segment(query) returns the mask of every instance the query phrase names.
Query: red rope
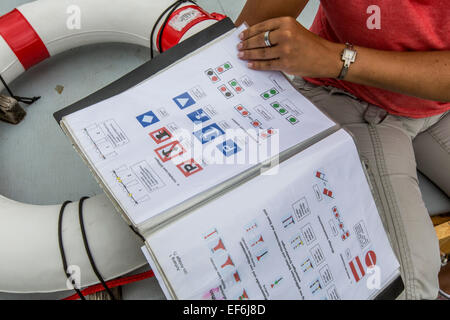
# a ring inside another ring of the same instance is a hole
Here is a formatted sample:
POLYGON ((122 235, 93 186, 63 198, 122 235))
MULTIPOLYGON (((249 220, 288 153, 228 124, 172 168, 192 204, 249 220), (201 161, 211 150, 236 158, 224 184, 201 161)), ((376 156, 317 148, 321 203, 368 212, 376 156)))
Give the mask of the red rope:
MULTIPOLYGON (((138 274, 111 280, 106 282, 107 288, 112 288, 144 280, 149 278, 154 277, 154 272, 151 270, 138 274)), ((101 284, 97 284, 86 288, 81 291, 84 296, 93 294, 104 290, 104 288, 101 284)), ((74 294, 70 296, 61 300, 75 300, 79 299, 78 294, 74 294)))

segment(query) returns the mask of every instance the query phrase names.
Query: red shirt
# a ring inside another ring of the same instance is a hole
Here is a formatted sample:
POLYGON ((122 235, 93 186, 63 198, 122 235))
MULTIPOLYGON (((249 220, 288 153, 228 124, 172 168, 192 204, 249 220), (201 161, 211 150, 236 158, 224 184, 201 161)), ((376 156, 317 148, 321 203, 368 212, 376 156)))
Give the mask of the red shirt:
MULTIPOLYGON (((394 51, 417 51, 450 50, 450 0, 354 0, 349 1, 341 0, 321 0, 320 8, 312 26, 311 31, 330 41, 342 43, 348 42, 354 45, 383 50, 394 51)), ((304 78, 308 81, 318 85, 329 85, 346 90, 359 98, 384 109, 392 114, 416 118, 428 117, 442 113, 450 109, 450 103, 439 102, 417 98, 376 88, 333 79, 318 79, 304 78)))

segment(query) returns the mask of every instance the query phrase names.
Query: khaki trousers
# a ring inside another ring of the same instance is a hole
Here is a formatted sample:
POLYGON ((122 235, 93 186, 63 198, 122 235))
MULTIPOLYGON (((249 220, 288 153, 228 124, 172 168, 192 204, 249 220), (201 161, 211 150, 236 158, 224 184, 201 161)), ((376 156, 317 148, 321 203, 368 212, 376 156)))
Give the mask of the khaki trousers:
POLYGON ((440 259, 438 241, 428 213, 422 199, 417 176, 416 167, 443 190, 446 194, 450 196, 450 113, 421 119, 415 119, 391 115, 382 109, 358 99, 346 91, 332 87, 316 86, 296 77, 292 83, 307 98, 335 121, 352 133, 363 162, 367 169, 377 205, 392 247, 401 265, 401 273, 405 286, 405 290, 401 297, 408 299, 435 299, 438 293, 438 273, 440 269, 440 259))

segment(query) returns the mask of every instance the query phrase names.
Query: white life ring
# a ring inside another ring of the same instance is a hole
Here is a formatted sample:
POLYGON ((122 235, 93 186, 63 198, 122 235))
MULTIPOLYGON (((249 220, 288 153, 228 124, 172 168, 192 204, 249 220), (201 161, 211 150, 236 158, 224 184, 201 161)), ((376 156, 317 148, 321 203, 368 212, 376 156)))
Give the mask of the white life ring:
MULTIPOLYGON (((121 42, 144 46, 150 46, 150 33, 157 19, 174 0, 38 0, 21 6, 0 18, 0 73, 8 84, 30 67, 44 59, 75 47, 102 42, 121 42), (70 20, 72 13, 75 20, 70 20), (82 23, 78 29, 77 22, 82 23), (81 19, 77 21, 77 13, 81 19)), ((36 206, 13 201, 0 195, 0 288, 0 292, 20 293, 37 292, 50 292, 67 290, 66 279, 63 269, 58 244, 58 232, 57 228, 60 206, 36 206)), ((143 266, 146 262, 140 250, 142 243, 121 218, 105 195, 98 195, 86 201, 84 205, 86 231, 90 247, 97 266, 105 280, 115 278, 143 266)), ((85 287, 98 282, 88 260, 81 236, 78 218, 78 201, 67 206, 63 222, 63 237, 68 263, 79 266, 81 285, 85 287)), ((180 5, 178 10, 171 15, 169 36, 164 30, 163 49, 182 41, 219 20, 221 16, 213 16, 187 2, 180 5)), ((153 41, 155 49, 158 32, 156 32, 153 41)), ((164 17, 158 25, 156 31, 160 30, 164 17)), ((0 83, 0 91, 4 89, 0 83)))

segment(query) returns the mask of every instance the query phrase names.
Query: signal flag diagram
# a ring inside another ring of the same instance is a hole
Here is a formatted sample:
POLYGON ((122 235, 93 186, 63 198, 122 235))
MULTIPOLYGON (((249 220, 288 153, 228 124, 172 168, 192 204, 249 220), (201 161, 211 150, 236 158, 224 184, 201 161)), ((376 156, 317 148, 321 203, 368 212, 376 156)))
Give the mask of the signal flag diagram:
POLYGON ((205 71, 205 73, 211 81, 212 83, 216 83, 221 80, 220 78, 217 74, 213 69, 209 69, 205 71))
POLYGON ((326 177, 325 179, 325 174, 319 171, 316 171, 316 175, 315 176, 321 180, 325 182, 327 182, 326 177))
POLYGON ((246 117, 250 115, 250 113, 246 108, 241 105, 238 105, 234 107, 236 111, 237 110, 241 115, 241 116, 246 117))
POLYGON ((219 74, 221 74, 231 69, 232 67, 231 63, 227 62, 221 65, 216 68, 215 67, 215 71, 219 74))
POLYGON ((147 112, 136 117, 136 118, 143 128, 144 128, 153 124, 159 122, 159 120, 157 116, 155 115, 153 111, 149 111, 147 112))
POLYGON ((301 268, 304 273, 305 273, 311 269, 313 269, 314 268, 312 263, 310 259, 308 258, 301 264, 301 268))
POLYGON ((207 113, 202 109, 201 108, 191 113, 187 114, 187 116, 192 122, 197 123, 202 123, 207 121, 211 119, 207 113))
POLYGON ((193 133, 202 144, 208 143, 209 142, 213 140, 219 136, 225 134, 225 132, 215 123, 214 123, 207 126, 200 130, 193 133))
POLYGON ((260 260, 268 254, 268 250, 264 250, 262 251, 258 254, 256 256, 257 261, 262 261, 260 260))
POLYGON ((318 291, 322 289, 322 286, 319 279, 318 279, 314 281, 310 284, 310 287, 309 285, 312 294, 314 294, 318 291))
POLYGON ((251 247, 253 247, 259 244, 264 242, 264 240, 261 234, 259 237, 252 242, 251 247))
POLYGON ((291 225, 295 224, 295 222, 291 214, 290 216, 289 216, 283 220, 282 219, 282 224, 284 228, 288 228, 291 225))
POLYGON ((222 93, 224 97, 228 99, 233 97, 234 96, 231 91, 230 91, 226 85, 222 85, 218 87, 218 90, 222 93))
POLYGON ((356 256, 349 264, 350 269, 356 282, 359 282, 365 275, 365 270, 360 260, 359 256, 356 256))
POLYGON ((211 248, 212 253, 214 253, 218 251, 219 250, 226 250, 226 249, 222 240, 222 239, 219 238, 216 245, 211 248))
POLYGON ((180 109, 182 110, 191 106, 195 104, 196 102, 191 96, 188 92, 186 92, 174 98, 173 99, 173 100, 180 109))
POLYGON ((233 140, 229 139, 219 144, 216 147, 227 157, 231 156, 242 150, 239 147, 233 140))
POLYGON ((279 114, 284 115, 288 113, 287 109, 281 105, 278 101, 276 101, 270 104, 279 114))
POLYGON ((228 254, 228 258, 227 259, 221 266, 222 269, 228 266, 234 267, 234 264, 230 256, 228 254))
POLYGON ((367 252, 365 258, 365 262, 367 267, 372 267, 376 265, 376 259, 377 261, 376 255, 374 251, 371 250, 367 252))
POLYGON ((330 185, 329 181, 330 177, 327 175, 325 170, 318 168, 320 169, 314 171, 314 177, 318 183, 313 185, 314 192, 318 201, 323 201, 321 200, 325 199, 329 201, 334 200, 336 196, 334 192, 334 188, 330 185))
MULTIPOLYGON (((205 240, 210 251, 211 256, 214 261, 213 263, 216 269, 219 273, 221 279, 223 279, 222 284, 219 288, 223 288, 225 290, 231 288, 241 282, 241 278, 237 269, 229 253, 228 252, 223 240, 219 235, 217 228, 212 228, 203 234, 202 238, 205 240)), ((205 296, 208 298, 213 295, 206 294, 205 296)))
POLYGON ((237 94, 239 94, 243 92, 244 90, 242 86, 240 85, 236 79, 234 79, 228 82, 228 83, 237 94))
POLYGON ((210 237, 218 235, 218 233, 217 229, 214 229, 206 233, 203 237, 204 240, 208 240, 210 237))
POLYGON ((203 169, 194 159, 190 159, 190 160, 183 162, 177 165, 177 168, 182 172, 185 177, 188 177, 198 172, 203 170, 203 169))
POLYGON ((280 92, 275 88, 271 88, 271 89, 266 91, 261 94, 261 97, 265 100, 269 99, 278 94, 280 92))
POLYGON ((152 139, 158 144, 159 144, 168 140, 172 138, 172 135, 168 129, 164 127, 161 128, 150 133, 149 134, 152 139))
POLYGON ((302 239, 300 235, 295 236, 293 239, 292 238, 290 242, 291 246, 294 250, 298 248, 304 244, 302 239))
POLYGON ((326 188, 323 188, 323 194, 328 197, 331 198, 333 198, 333 192, 330 190, 326 188))
POLYGON ((169 143, 158 148, 154 150, 157 155, 161 160, 162 162, 166 162, 182 154, 186 151, 178 141, 173 141, 169 143))
POLYGON ((255 119, 255 120, 252 121, 251 124, 253 127, 258 128, 261 126, 261 122, 260 121, 255 119))
POLYGON ((244 289, 242 295, 240 295, 238 299, 241 300, 248 300, 249 298, 249 297, 245 290, 244 289))
POLYGON ((280 277, 280 278, 273 282, 270 286, 272 289, 280 283, 283 279, 283 277, 280 277))
MULTIPOLYGON (((360 281, 365 275, 366 271, 360 260, 359 256, 356 256, 353 260, 349 262, 349 266, 354 278, 356 282, 360 281)), ((365 259, 364 260, 366 267, 372 267, 376 265, 376 260, 377 260, 375 252, 373 250, 369 250, 365 255, 365 259)))
POLYGON ((289 123, 293 124, 293 125, 298 123, 299 121, 296 117, 292 116, 289 116, 285 119, 288 120, 289 123))
POLYGON ((349 238, 350 234, 348 230, 346 229, 345 229, 343 221, 339 211, 337 207, 335 205, 332 209, 332 211, 333 215, 337 222, 339 229, 340 231, 341 229, 341 238, 343 241, 349 238))
POLYGON ((247 233, 255 230, 258 226, 256 222, 253 222, 249 223, 249 224, 245 226, 245 230, 247 233))

